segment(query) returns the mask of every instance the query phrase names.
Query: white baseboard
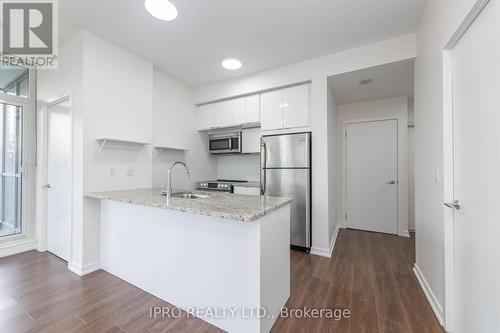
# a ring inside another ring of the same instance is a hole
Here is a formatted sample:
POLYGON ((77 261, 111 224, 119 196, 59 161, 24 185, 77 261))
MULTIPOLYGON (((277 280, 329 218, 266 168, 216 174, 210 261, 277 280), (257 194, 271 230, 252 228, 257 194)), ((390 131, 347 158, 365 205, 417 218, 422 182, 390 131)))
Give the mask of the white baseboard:
POLYGON ((68 269, 74 273, 80 276, 83 276, 98 270, 102 267, 100 267, 100 263, 99 261, 95 261, 93 262, 83 266, 72 262, 68 263, 68 269))
POLYGON ((419 268, 417 264, 415 264, 413 270, 414 273, 427 299, 430 305, 440 324, 442 327, 444 324, 444 314, 443 309, 437 298, 430 287, 423 274, 419 268))
POLYGON ((410 234, 408 229, 404 229, 406 230, 401 230, 403 231, 399 232, 398 236, 403 237, 410 238, 410 234))
POLYGON ((328 249, 322 248, 312 247, 309 254, 316 255, 330 258, 332 255, 340 227, 340 225, 337 225, 333 236, 328 249))
POLYGON ((36 240, 32 240, 22 239, 23 240, 18 240, 10 242, 8 242, 0 244, 0 258, 13 255, 20 253, 29 251, 34 250, 37 248, 37 242, 36 240))

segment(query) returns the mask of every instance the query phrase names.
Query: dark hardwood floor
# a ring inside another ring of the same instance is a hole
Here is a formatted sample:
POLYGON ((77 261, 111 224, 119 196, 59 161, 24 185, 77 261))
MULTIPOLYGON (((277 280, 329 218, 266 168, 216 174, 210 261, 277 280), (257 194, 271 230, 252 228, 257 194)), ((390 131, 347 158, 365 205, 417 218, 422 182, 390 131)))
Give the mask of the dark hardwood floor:
MULTIPOLYGON (((414 332, 442 332, 411 270, 414 262, 414 238, 408 239, 387 235, 350 230, 341 230, 332 259, 318 257, 295 251, 291 252, 291 284, 292 294, 286 306, 290 309, 349 309, 351 316, 340 320, 333 318, 279 318, 271 332, 414 332)), ((150 308, 154 306, 173 307, 167 303, 103 271, 98 271, 83 277, 79 277, 67 270, 66 263, 51 254, 31 251, 17 255, 0 259, 0 332, 10 333, 21 332, 52 333, 89 332, 220 332, 220 330, 197 318, 188 318, 185 314, 179 319, 150 318, 150 308)))

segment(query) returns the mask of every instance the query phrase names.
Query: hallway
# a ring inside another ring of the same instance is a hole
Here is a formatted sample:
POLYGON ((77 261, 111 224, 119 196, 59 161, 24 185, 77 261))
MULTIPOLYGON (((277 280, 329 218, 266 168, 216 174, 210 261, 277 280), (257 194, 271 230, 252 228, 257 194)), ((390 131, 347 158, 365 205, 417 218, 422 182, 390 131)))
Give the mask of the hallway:
POLYGON ((341 229, 337 240, 332 258, 312 256, 299 252, 292 252, 292 294, 287 304, 288 308, 318 308, 351 309, 351 318, 339 320, 329 319, 280 319, 273 328, 273 332, 409 332, 417 333, 424 332, 443 332, 425 298, 412 271, 415 260, 415 240, 413 232, 411 239, 383 234, 341 229))

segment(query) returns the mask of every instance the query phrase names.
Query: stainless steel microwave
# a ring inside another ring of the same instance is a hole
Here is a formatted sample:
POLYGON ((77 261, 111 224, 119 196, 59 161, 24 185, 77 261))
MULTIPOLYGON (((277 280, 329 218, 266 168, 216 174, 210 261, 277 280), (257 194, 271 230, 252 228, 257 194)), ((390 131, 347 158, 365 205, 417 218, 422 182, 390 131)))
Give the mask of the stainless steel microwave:
POLYGON ((213 133, 209 134, 209 152, 212 154, 220 154, 237 153, 241 153, 241 138, 242 136, 241 131, 234 131, 230 132, 223 132, 213 133))

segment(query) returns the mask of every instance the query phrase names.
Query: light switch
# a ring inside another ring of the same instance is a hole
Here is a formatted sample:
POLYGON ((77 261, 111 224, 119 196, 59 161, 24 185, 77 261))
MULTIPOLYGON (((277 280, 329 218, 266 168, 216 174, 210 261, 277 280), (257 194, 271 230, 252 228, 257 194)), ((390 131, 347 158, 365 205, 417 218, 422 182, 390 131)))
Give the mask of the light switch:
POLYGON ((112 167, 109 168, 108 176, 111 177, 116 177, 118 176, 118 172, 116 168, 112 167))

